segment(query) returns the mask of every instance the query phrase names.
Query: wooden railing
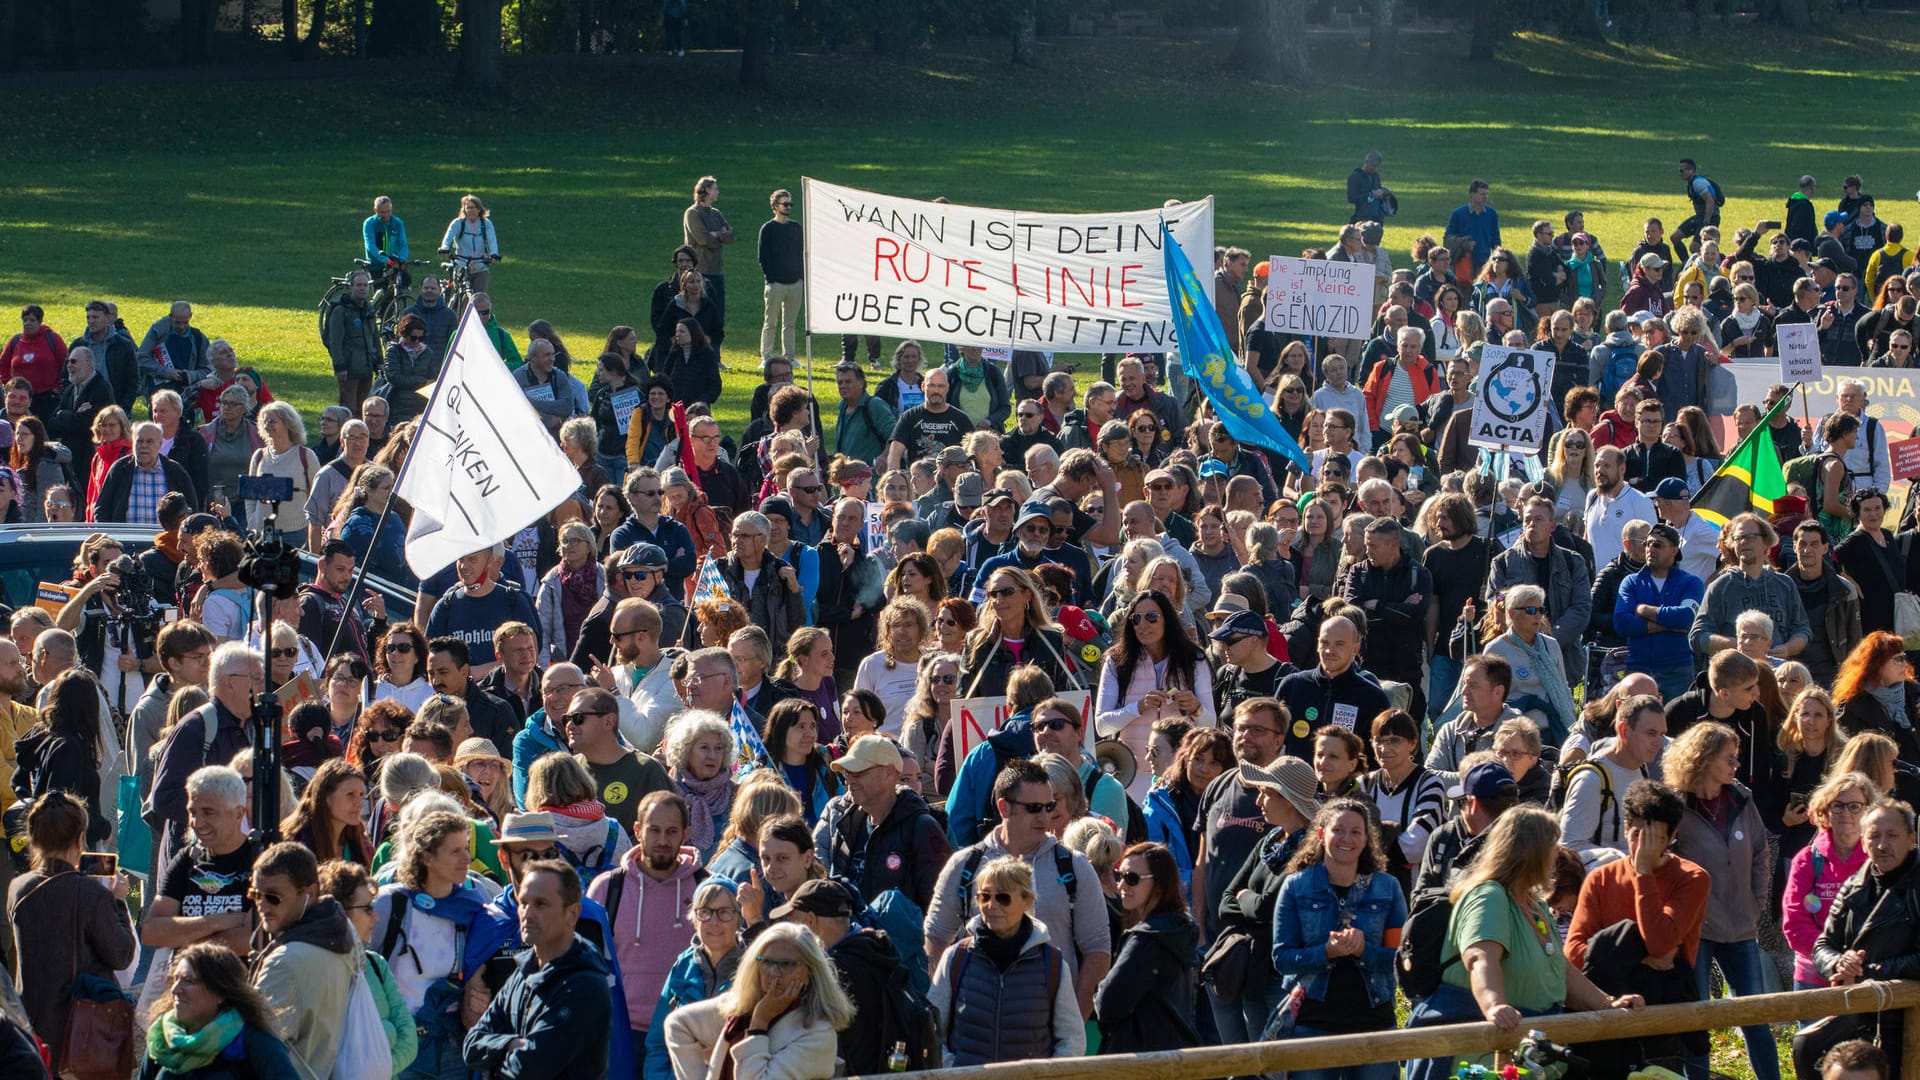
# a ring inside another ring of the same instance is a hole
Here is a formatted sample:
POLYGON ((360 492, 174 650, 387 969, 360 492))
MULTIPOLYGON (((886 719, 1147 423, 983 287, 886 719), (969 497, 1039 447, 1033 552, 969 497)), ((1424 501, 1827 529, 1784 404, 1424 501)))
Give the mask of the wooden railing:
POLYGON ((983 1080, 1010 1075, 1032 1080, 1194 1080, 1437 1057, 1482 1055, 1515 1048, 1528 1030, 1539 1030, 1555 1043, 1568 1044, 1788 1022, 1834 1015, 1904 1010, 1903 1047, 1886 1047, 1889 1054, 1899 1053, 1904 1075, 1920 1077, 1920 981, 1891 981, 1649 1007, 1636 1012, 1609 1011, 1581 1012, 1525 1019, 1519 1030, 1505 1032, 1486 1022, 1148 1053, 1021 1061, 937 1070, 917 1074, 924 1080, 983 1080))

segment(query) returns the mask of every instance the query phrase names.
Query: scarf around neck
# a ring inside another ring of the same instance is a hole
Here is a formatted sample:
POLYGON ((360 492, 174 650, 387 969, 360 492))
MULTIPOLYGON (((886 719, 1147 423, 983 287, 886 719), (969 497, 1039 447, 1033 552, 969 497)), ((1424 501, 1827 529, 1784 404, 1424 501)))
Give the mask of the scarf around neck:
POLYGON ((731 772, 725 768, 710 780, 698 780, 675 769, 672 777, 693 809, 687 842, 701 852, 709 852, 715 840, 714 825, 716 818, 726 813, 731 804, 734 793, 731 772))
POLYGON ((149 1057, 171 1073, 181 1075, 194 1073, 211 1064, 224 1048, 243 1032, 244 1024, 238 1012, 228 1006, 197 1032, 189 1032, 181 1026, 174 1012, 168 1012, 147 1030, 147 1046, 149 1057))
POLYGON ((962 387, 969 392, 977 392, 984 383, 986 372, 986 363, 984 359, 978 368, 971 368, 963 361, 956 366, 959 374, 962 387))

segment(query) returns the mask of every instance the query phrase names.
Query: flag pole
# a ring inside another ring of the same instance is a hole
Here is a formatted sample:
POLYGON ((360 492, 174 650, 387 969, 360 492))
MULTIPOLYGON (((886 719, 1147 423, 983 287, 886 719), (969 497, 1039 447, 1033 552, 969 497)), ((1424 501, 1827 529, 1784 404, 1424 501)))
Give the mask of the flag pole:
POLYGON ((1807 391, 1804 381, 1797 384, 1803 404, 1803 417, 1806 423, 1807 439, 1806 445, 1811 447, 1817 435, 1811 420, 1807 391))
MULTIPOLYGON (((330 660, 348 621, 354 617, 354 599, 363 587, 373 552, 377 550, 378 540, 392 511, 390 503, 388 511, 378 516, 368 547, 369 558, 357 560, 355 576, 348 590, 342 594, 343 614, 322 658, 330 660)), ((439 397, 445 381, 447 359, 453 356, 469 319, 464 312, 447 350, 426 407, 413 421, 416 430, 410 433, 407 451, 394 478, 391 499, 396 496, 418 448, 417 428, 420 419, 430 414, 439 397)), ((374 658, 367 656, 361 659, 371 668, 374 658)))

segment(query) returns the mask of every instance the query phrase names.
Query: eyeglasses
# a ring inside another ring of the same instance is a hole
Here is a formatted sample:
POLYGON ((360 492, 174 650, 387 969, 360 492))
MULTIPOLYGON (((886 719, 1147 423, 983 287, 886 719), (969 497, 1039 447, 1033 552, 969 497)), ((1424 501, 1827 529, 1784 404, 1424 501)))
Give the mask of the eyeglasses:
POLYGON ((1017 587, 1009 586, 1004 586, 990 589, 986 592, 989 599, 996 600, 1004 599, 1012 596, 1016 594, 1020 591, 1017 587))
POLYGON ((1134 612, 1129 618, 1129 624, 1137 626, 1143 623, 1151 625, 1160 622, 1160 614, 1155 611, 1134 612))
POLYGON ((1112 875, 1115 882, 1132 887, 1137 886, 1143 881, 1151 880, 1153 875, 1149 873, 1144 874, 1132 871, 1123 872, 1115 870, 1112 875))
POLYGON ((745 533, 734 532, 731 536, 732 541, 737 544, 749 540, 759 540, 763 541, 767 538, 762 534, 750 531, 745 533))
POLYGON ((701 922, 715 922, 732 923, 738 919, 740 913, 736 908, 701 908, 694 910, 695 918, 701 922))
POLYGON ((1258 724, 1237 724, 1232 728, 1236 733, 1245 734, 1259 734, 1271 737, 1280 737, 1279 729, 1258 724))
POLYGON ((990 905, 1002 907, 1011 906, 1014 898, 1011 893, 995 891, 981 891, 976 893, 976 901, 981 907, 990 905))
POLYGON ((389 655, 404 655, 411 654, 415 649, 411 642, 402 641, 387 643, 382 650, 389 655))
POLYGON ((562 720, 564 726, 575 726, 585 723, 588 718, 614 715, 608 711, 583 711, 564 714, 562 720))
POLYGON ((800 961, 792 959, 773 958, 764 955, 756 958, 758 964, 771 973, 783 975, 797 970, 800 965, 800 961))
POLYGON ((653 489, 634 489, 633 495, 659 498, 663 493, 663 489, 657 488, 653 489))
MULTIPOLYGON (((930 684, 939 685, 953 685, 957 683, 958 675, 951 673, 939 674, 929 676, 928 680, 930 684)), ((947 622, 955 622, 950 617, 947 622)))
POLYGON ((1868 806, 1867 802, 1856 800, 1849 800, 1832 803, 1828 809, 1829 815, 1842 815, 1852 817, 1862 815, 1868 806))
POLYGON ((265 892, 254 889, 249 889, 248 894, 257 904, 274 907, 280 906, 286 899, 283 895, 275 892, 265 892))
POLYGON ((1147 485, 1147 490, 1155 492, 1166 491, 1171 491, 1174 485, 1166 481, 1152 483, 1147 485))
POLYGON ((516 862, 558 858, 562 857, 559 847, 551 845, 543 849, 535 850, 501 844, 510 860, 516 862))
POLYGON ((1514 607, 1512 610, 1532 616, 1539 616, 1545 613, 1545 607, 1538 605, 1527 605, 1514 607))
POLYGON ((1038 816, 1052 814, 1057 807, 1057 801, 1048 801, 1043 803, 1025 802, 1015 802, 1010 804, 1023 810, 1030 815, 1038 816))
POLYGON ((1497 749, 1494 755, 1504 762, 1517 760, 1529 757, 1538 757, 1538 754, 1519 748, 1497 749))
POLYGON ((294 659, 298 657, 299 651, 297 647, 292 648, 278 648, 270 650, 270 657, 277 659, 294 659))
POLYGON ((1044 732, 1055 732, 1062 731, 1072 728, 1077 729, 1079 725, 1070 720, 1060 717, 1054 717, 1049 719, 1034 722, 1032 726, 1035 731, 1044 732))
POLYGON ((397 743, 403 736, 403 732, 399 730, 381 729, 368 729, 368 742, 374 742, 397 743))
POLYGON ((476 308, 476 313, 483 319, 491 316, 491 308, 480 309, 476 308))

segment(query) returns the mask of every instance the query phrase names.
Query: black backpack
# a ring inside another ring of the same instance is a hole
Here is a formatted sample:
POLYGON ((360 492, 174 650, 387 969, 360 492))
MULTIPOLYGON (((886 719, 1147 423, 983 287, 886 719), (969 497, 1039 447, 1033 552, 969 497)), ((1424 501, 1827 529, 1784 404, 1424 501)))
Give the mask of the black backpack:
POLYGON ((1726 206, 1726 198, 1720 186, 1715 181, 1710 178, 1705 178, 1709 184, 1713 205, 1717 208, 1726 206))
POLYGON ((1445 957, 1445 950, 1454 904, 1449 892, 1439 889, 1416 893, 1403 928, 1401 942, 1396 951, 1395 966, 1397 981, 1401 989, 1411 1001, 1420 1001, 1439 989, 1446 966, 1456 961, 1459 956, 1445 957))
MULTIPOLYGON (((1150 838, 1143 810, 1130 793, 1126 793, 1122 784, 1127 810, 1125 822, 1115 823, 1123 829, 1122 839, 1127 846, 1147 842, 1150 838)), ((1085 795, 1090 807, 1100 779, 1109 775, 1104 769, 1096 767, 1083 782, 1085 795)), ((1119 783, 1118 777, 1114 777, 1115 784, 1119 783)))
POLYGON ((896 965, 889 974, 886 990, 885 1013, 882 1019, 882 1049, 890 1055, 896 1046, 904 1044, 907 1061, 906 1071, 924 1071, 940 1067, 942 1060, 941 1038, 932 1007, 925 997, 910 986, 908 973, 904 965, 896 965))

